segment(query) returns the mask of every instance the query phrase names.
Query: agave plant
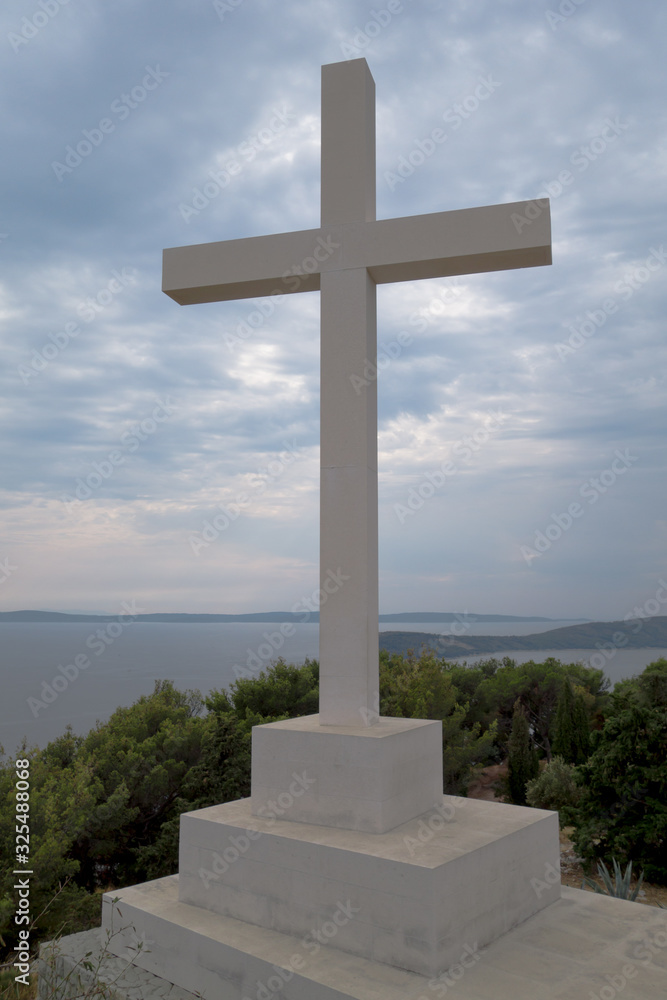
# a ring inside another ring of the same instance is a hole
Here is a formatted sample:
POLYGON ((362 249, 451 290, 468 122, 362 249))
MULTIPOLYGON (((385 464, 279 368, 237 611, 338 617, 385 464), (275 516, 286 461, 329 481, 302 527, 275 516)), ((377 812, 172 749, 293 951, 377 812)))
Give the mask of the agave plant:
POLYGON ((630 885, 632 878, 632 860, 628 864, 623 875, 621 871, 621 867, 615 858, 612 858, 614 880, 603 861, 598 860, 598 873, 604 884, 604 889, 587 876, 583 879, 581 888, 588 887, 600 894, 605 894, 617 898, 631 901, 635 901, 640 890, 644 877, 644 873, 641 874, 634 889, 630 892, 630 885))

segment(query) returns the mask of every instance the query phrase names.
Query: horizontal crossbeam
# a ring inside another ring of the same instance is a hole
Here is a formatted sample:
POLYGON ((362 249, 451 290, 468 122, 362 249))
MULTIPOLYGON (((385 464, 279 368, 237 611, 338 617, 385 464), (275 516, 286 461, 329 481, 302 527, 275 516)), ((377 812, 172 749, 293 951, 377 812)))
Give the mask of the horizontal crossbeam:
POLYGON ((365 267, 377 284, 544 265, 551 264, 551 235, 549 199, 545 199, 370 222, 354 222, 308 230, 167 249, 163 253, 163 291, 181 305, 319 290, 322 272, 365 267))

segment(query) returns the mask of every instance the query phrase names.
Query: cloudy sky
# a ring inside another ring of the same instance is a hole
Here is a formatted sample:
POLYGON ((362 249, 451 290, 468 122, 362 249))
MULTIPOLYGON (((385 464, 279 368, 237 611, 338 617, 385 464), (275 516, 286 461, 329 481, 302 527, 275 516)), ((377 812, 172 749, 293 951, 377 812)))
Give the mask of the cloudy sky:
POLYGON ((319 389, 318 292, 287 296, 265 317, 248 301, 180 307, 160 291, 162 248, 319 226, 320 65, 364 56, 376 81, 378 219, 551 196, 554 266, 380 287, 379 308, 380 610, 441 610, 616 619, 654 600, 667 573, 665 343, 667 146, 664 45, 667 9, 657 0, 630 5, 614 0, 382 0, 373 5, 352 0, 87 0, 6 0, 0 13, 2 116, 0 275, 3 429, 0 502, 0 608, 116 612, 128 601, 145 611, 236 612, 290 608, 317 589, 319 389))

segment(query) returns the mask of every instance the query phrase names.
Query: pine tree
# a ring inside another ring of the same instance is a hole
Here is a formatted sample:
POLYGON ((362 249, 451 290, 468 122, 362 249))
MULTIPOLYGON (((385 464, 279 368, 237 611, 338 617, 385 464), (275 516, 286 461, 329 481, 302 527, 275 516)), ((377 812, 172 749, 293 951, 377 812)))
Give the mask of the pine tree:
POLYGON ((526 783, 537 777, 539 769, 537 755, 532 742, 528 721, 521 702, 518 698, 514 706, 511 734, 508 743, 508 783, 510 800, 515 805, 526 805, 526 783))

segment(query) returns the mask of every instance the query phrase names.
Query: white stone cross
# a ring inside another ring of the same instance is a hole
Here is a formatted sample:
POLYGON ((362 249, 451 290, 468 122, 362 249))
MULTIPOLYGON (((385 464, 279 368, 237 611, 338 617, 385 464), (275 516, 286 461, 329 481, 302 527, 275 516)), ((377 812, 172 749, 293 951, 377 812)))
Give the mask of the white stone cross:
POLYGON ((321 314, 320 673, 320 725, 364 727, 378 720, 378 574, 377 393, 375 380, 358 391, 365 364, 376 359, 376 284, 551 264, 549 199, 375 221, 375 86, 365 58, 322 66, 321 227, 317 229, 169 249, 164 251, 163 290, 181 305, 320 290, 321 314))

